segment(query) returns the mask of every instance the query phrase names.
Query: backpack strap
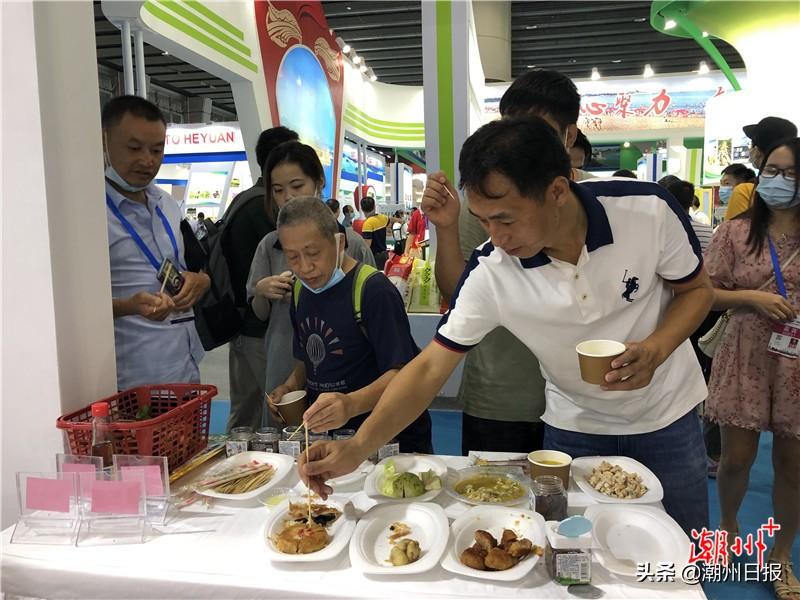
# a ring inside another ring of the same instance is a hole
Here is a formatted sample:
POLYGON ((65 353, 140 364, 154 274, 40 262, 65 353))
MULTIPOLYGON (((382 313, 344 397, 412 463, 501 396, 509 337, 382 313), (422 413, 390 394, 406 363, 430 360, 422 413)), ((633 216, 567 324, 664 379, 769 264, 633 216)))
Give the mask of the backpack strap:
POLYGON ((363 332, 363 318, 362 309, 363 291, 366 283, 369 278, 378 273, 376 268, 364 263, 359 263, 356 268, 357 269, 352 292, 352 302, 354 319, 363 332))

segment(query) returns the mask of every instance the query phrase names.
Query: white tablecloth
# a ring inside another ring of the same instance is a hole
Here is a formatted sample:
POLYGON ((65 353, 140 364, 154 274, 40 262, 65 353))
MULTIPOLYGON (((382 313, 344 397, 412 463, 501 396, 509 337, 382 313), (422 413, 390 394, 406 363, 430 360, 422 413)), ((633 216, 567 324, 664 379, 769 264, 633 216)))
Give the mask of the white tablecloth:
MULTIPOLYGON (((573 598, 567 588, 550 581, 542 559, 527 577, 515 582, 496 583, 453 575, 438 566, 427 573, 406 577, 366 576, 351 568, 346 549, 337 558, 321 563, 272 564, 264 556, 264 525, 269 509, 259 506, 243 507, 235 503, 219 503, 209 510, 197 505, 176 513, 162 529, 174 533, 149 536, 144 544, 94 547, 61 547, 10 543, 13 527, 2 533, 2 590, 5 594, 43 598, 380 598, 540 598, 573 598), (177 533, 201 530, 205 533, 177 533)), ((613 576, 594 561, 591 584, 604 592, 604 598, 705 598, 701 588, 677 583, 636 583, 635 579, 613 576)), ((443 491, 437 499, 451 520, 470 507, 453 500, 443 491)), ((580 512, 594 501, 576 489, 570 488, 570 512, 580 512)), ((349 494, 357 510, 366 510, 375 503, 362 492, 349 494)), ((469 462, 465 457, 443 457, 450 468, 463 468, 469 462)), ((282 485, 297 485, 297 473, 292 473, 282 485)))

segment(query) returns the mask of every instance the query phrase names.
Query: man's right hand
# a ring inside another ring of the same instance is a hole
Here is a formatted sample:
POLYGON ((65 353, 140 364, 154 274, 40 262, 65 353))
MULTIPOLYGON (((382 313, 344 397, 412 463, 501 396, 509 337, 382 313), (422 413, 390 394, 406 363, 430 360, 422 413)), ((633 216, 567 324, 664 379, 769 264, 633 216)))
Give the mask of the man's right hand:
POLYGON ((444 172, 438 171, 428 177, 421 204, 423 212, 438 229, 446 229, 458 226, 460 207, 457 191, 448 180, 444 172))
POLYGON ((256 293, 261 295, 271 300, 281 300, 291 293, 293 281, 290 277, 282 275, 278 275, 263 278, 256 284, 256 293))
POLYGON ((166 294, 160 292, 156 294, 145 292, 138 292, 127 299, 128 309, 129 314, 134 315, 139 315, 151 321, 163 321, 175 308, 175 304, 172 298, 166 294))
POLYGON ((317 442, 310 446, 307 453, 301 453, 298 457, 298 470, 304 483, 324 500, 334 491, 324 482, 347 474, 354 471, 362 463, 366 456, 361 456, 352 440, 343 441, 317 442))

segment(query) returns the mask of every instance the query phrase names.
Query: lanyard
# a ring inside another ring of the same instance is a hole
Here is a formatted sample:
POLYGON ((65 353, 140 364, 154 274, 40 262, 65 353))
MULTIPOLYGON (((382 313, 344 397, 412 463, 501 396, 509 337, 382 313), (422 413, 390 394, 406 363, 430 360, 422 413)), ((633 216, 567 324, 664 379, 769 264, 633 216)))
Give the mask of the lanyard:
MULTIPOLYGON (((132 225, 122 213, 107 193, 106 202, 108 207, 128 232, 134 241, 158 273, 161 263, 156 258, 133 227, 132 225)), ((173 247, 176 263, 180 268, 185 270, 185 267, 181 264, 176 239, 167 219, 161 210, 157 205, 155 211, 160 218, 173 247)))
POLYGON ((770 250, 775 276, 776 285, 781 296, 787 299, 787 294, 781 269, 776 251, 771 238, 768 238, 770 250))

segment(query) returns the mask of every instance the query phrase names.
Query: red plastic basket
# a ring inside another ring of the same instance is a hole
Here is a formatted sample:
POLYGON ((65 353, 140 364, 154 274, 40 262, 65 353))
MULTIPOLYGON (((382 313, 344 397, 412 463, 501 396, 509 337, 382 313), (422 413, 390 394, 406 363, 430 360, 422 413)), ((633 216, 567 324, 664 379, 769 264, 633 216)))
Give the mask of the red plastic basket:
MULTIPOLYGON (((111 422, 109 429, 113 433, 114 453, 120 454, 168 457, 169 470, 174 470, 207 446, 212 398, 217 394, 217 388, 211 385, 189 384, 165 384, 137 387, 101 400, 109 403, 111 422), (149 404, 151 419, 135 421, 134 418, 139 408, 149 404)), ((92 427, 91 405, 80 410, 60 417, 55 425, 65 431, 71 453, 78 455, 91 455, 92 427)))

